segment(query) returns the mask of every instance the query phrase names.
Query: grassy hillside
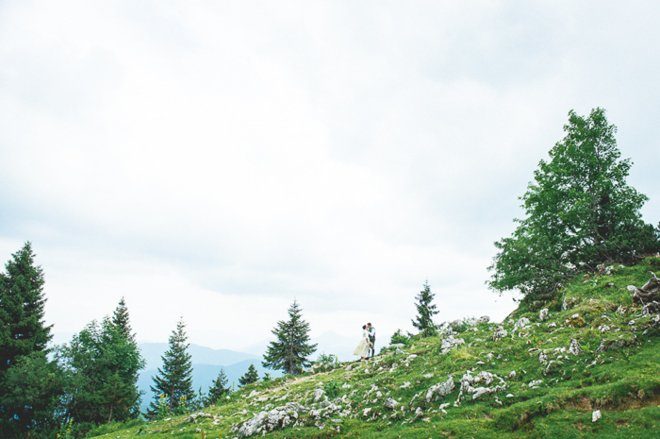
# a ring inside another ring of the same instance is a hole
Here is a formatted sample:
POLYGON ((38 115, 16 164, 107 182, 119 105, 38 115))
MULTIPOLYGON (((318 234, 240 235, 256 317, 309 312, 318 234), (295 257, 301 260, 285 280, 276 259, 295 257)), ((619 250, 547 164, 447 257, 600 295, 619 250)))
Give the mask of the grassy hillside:
POLYGON ((150 437, 208 438, 233 437, 269 430, 268 437, 377 437, 381 438, 478 437, 652 437, 660 430, 660 347, 659 343, 660 321, 657 315, 643 315, 640 306, 633 304, 627 285, 641 286, 650 278, 649 271, 660 272, 660 258, 654 257, 632 267, 611 266, 600 275, 580 277, 568 285, 554 302, 547 304, 547 313, 520 308, 500 325, 475 319, 444 326, 442 334, 436 337, 411 340, 408 345, 389 348, 375 359, 365 362, 344 363, 336 370, 256 384, 232 395, 225 403, 196 414, 150 422, 136 421, 131 425, 111 425, 100 428, 94 433, 109 438, 150 437), (594 410, 599 410, 603 417, 592 423, 594 410))

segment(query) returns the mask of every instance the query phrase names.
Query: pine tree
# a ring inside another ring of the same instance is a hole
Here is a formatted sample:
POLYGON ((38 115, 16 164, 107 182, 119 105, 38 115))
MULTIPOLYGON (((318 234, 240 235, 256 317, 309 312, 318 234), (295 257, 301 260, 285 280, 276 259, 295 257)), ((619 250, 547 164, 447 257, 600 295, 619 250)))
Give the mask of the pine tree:
POLYGON ((297 374, 302 373, 305 367, 309 367, 311 363, 308 358, 316 349, 317 345, 310 343, 309 333, 310 329, 309 324, 302 319, 302 310, 295 300, 288 310, 289 319, 286 321, 279 321, 272 332, 276 337, 276 340, 270 343, 264 356, 263 366, 277 370, 282 370, 286 373, 291 374, 297 374))
POLYGON ((112 324, 121 332, 124 337, 128 340, 134 341, 135 337, 132 331, 128 309, 126 305, 124 297, 122 297, 113 313, 112 320, 112 324))
POLYGON ((239 378, 239 385, 242 386, 256 382, 259 378, 258 373, 254 365, 250 364, 245 374, 239 378))
POLYGON ((166 398, 169 409, 175 413, 181 413, 188 410, 189 402, 195 398, 195 393, 192 387, 192 370, 191 357, 187 350, 189 346, 184 321, 180 320, 169 338, 169 348, 162 357, 163 365, 153 379, 151 389, 154 394, 154 399, 150 406, 149 415, 153 417, 158 415, 159 402, 162 394, 166 398))
POLYGON ((8 437, 44 434, 55 424, 55 409, 58 401, 61 384, 57 365, 48 359, 48 344, 51 339, 50 327, 44 323, 44 307, 46 300, 43 293, 44 282, 43 271, 35 262, 31 245, 28 241, 22 249, 13 254, 5 266, 6 273, 0 275, 0 433, 8 437))
POLYGON ((425 336, 430 336, 435 334, 437 329, 435 323, 433 322, 433 318, 438 312, 436 305, 432 303, 435 296, 432 292, 428 283, 429 282, 425 282, 422 289, 416 297, 417 303, 415 304, 417 311, 417 316, 412 322, 413 326, 419 330, 419 332, 425 336))
POLYGON ((228 395, 230 391, 228 384, 228 379, 223 369, 221 369, 218 375, 212 384, 208 391, 206 398, 206 405, 210 405, 217 404, 220 400, 222 398, 228 395))
POLYGON ((550 150, 550 159, 541 161, 525 194, 521 198, 526 217, 516 221, 517 227, 512 235, 495 243, 498 252, 490 269, 493 273, 489 286, 498 291, 518 289, 530 300, 548 300, 567 278, 580 272, 593 270, 601 263, 632 261, 646 253, 654 253, 660 250, 659 230, 642 220, 640 210, 647 198, 625 182, 632 163, 622 158, 615 137, 616 127, 608 123, 603 109, 597 108, 585 117, 569 111, 569 122, 564 128, 565 137, 550 150))

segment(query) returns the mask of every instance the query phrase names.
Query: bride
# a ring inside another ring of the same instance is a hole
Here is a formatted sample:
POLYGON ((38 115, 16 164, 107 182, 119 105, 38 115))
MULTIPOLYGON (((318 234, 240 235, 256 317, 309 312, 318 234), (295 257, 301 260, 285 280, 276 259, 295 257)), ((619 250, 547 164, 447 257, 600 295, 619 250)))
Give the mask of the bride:
POLYGON ((362 327, 363 331, 362 338, 360 342, 354 350, 353 354, 361 357, 361 361, 367 359, 369 355, 369 350, 371 346, 369 339, 369 334, 367 330, 367 326, 365 325, 362 327))

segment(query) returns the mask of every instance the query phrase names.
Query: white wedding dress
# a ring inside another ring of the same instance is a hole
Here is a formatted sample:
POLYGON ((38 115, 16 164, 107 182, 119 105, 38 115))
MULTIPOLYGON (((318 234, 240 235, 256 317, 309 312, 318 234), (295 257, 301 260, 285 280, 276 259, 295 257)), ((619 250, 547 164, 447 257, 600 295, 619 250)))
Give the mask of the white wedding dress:
POLYGON ((369 349, 370 345, 368 337, 369 335, 366 329, 363 333, 362 339, 355 349, 353 353, 355 355, 361 357, 368 357, 369 355, 369 349))

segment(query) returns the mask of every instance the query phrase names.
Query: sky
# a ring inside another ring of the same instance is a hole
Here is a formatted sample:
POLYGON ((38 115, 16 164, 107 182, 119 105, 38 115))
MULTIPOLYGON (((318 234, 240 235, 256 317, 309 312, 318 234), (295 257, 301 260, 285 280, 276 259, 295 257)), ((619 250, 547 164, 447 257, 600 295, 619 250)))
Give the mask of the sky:
POLYGON ((191 342, 211 347, 254 351, 271 337, 270 330, 294 299, 301 304, 314 336, 358 341, 362 323, 372 321, 383 339, 397 328, 411 330, 415 296, 427 279, 436 295, 440 321, 487 314, 499 321, 515 308, 515 294, 497 295, 485 286, 496 240, 512 233, 514 217, 520 216, 519 200, 538 163, 561 137, 569 109, 582 113, 601 105, 617 128, 621 153, 634 161, 628 181, 651 199, 642 210, 648 223, 660 220, 660 106, 660 2, 650 1, 433 1, 63 1, 0 1, 0 260, 5 261, 29 239, 46 276, 46 319, 61 342, 90 322, 110 313, 123 295, 139 340, 164 342, 180 317, 185 318, 191 342))

